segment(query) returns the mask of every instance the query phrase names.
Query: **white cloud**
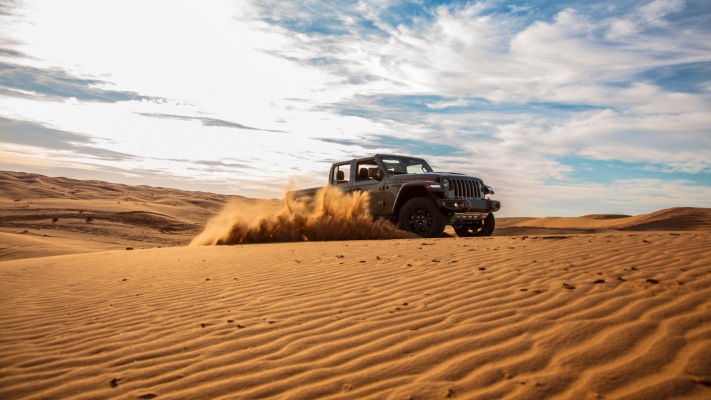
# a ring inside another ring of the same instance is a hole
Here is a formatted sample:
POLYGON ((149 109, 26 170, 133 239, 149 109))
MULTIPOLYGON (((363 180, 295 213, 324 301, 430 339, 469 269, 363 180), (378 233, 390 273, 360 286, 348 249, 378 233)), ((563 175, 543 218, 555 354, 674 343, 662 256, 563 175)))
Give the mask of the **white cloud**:
POLYGON ((443 109, 453 107, 463 107, 471 104, 471 102, 467 100, 463 99, 457 99, 457 100, 426 103, 426 106, 432 109, 443 109))
POLYGON ((616 40, 620 40, 631 36, 639 32, 637 25, 633 22, 626 19, 620 19, 614 18, 609 21, 609 28, 605 35, 606 39, 615 41, 616 40))
POLYGON ((543 216, 547 214, 540 214, 540 210, 550 210, 555 212, 547 215, 565 215, 572 216, 596 213, 603 208, 608 213, 633 214, 650 213, 664 208, 685 206, 691 204, 701 207, 711 207, 711 188, 707 186, 695 186, 686 181, 679 180, 646 179, 617 180, 606 184, 595 184, 547 185, 538 191, 530 191, 519 197, 520 201, 531 201, 537 204, 538 216, 543 216), (542 190, 546 191, 545 197, 540 194, 542 190))
POLYGON ((667 24, 665 17, 669 14, 681 11, 684 7, 684 0, 655 0, 639 8, 639 13, 645 22, 652 26, 666 26, 667 24))
MULTIPOLYGON (((28 90, 24 98, 0 95, 0 117, 36 122, 95 138, 96 147, 135 156, 131 161, 71 159, 71 154, 44 153, 54 164, 75 167, 83 162, 100 171, 132 170, 180 181, 214 182, 221 191, 265 191, 296 176, 298 185, 322 185, 330 162, 377 151, 390 152, 394 146, 378 142, 379 136, 451 146, 459 152, 429 157, 443 168, 480 175, 503 189, 496 192, 515 209, 535 214, 568 196, 578 202, 595 195, 611 206, 610 189, 662 202, 645 190, 648 181, 620 181, 606 185, 576 183, 574 169, 559 160, 566 157, 646 163, 658 173, 708 174, 711 169, 709 136, 711 96, 708 80, 691 90, 676 90, 645 74, 650 69, 711 61, 711 50, 704 27, 676 27, 671 17, 685 10, 684 2, 658 0, 629 7, 621 14, 582 4, 536 19, 532 7, 515 7, 501 13, 494 2, 470 2, 427 9, 421 14, 392 24, 393 10, 404 3, 394 1, 322 2, 149 1, 96 2, 88 0, 42 1, 30 1, 4 32, 26 57, 12 62, 44 69, 59 68, 68 76, 104 82, 93 88, 167 99, 151 101, 88 102, 69 97, 62 102, 40 101, 28 90), (206 126, 206 120, 227 121, 233 126, 206 126), (422 100, 415 104, 406 103, 412 96, 422 100), (533 195, 535 205, 526 202, 533 195)), ((13 159, 33 163, 31 153, 16 152, 13 159)), ((673 189, 682 191, 690 182, 675 180, 673 189)), ((705 204, 702 189, 693 200, 705 204)))
POLYGON ((690 172, 711 172, 711 138, 706 133, 711 123, 711 117, 703 112, 689 115, 662 114, 642 115, 624 115, 610 110, 606 110, 580 119, 573 120, 551 130, 548 139, 556 144, 556 150, 562 153, 576 154, 595 159, 606 160, 622 160, 627 162, 674 163, 678 165, 694 165, 701 169, 686 168, 690 172))

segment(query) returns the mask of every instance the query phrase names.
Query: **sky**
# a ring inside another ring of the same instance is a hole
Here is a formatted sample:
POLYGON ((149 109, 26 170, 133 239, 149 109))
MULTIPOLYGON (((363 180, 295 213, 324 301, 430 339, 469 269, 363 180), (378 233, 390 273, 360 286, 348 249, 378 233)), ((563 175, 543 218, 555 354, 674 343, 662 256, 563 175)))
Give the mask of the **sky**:
POLYGON ((422 156, 438 171, 458 172, 480 177, 497 191, 492 197, 503 202, 499 216, 572 216, 606 213, 637 215, 671 207, 711 207, 711 4, 708 0, 594 1, 267 0, 0 0, 0 169, 264 198, 281 198, 287 189, 325 185, 330 163, 382 153, 422 156))

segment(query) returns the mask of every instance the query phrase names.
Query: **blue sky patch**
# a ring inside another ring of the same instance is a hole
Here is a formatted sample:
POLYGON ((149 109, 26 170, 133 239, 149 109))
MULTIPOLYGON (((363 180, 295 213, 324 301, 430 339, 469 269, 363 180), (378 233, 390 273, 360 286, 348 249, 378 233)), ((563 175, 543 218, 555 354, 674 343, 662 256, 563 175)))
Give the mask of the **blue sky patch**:
POLYGON ((134 100, 156 100, 158 99, 141 95, 135 92, 106 90, 96 86, 107 83, 101 80, 80 78, 60 69, 45 69, 0 62, 0 89, 4 95, 27 98, 27 92, 32 92, 51 100, 60 101, 73 97, 81 101, 111 103, 134 100))
POLYGON ((383 95, 379 96, 360 97, 340 109, 344 115, 355 115, 365 117, 374 117, 379 114, 392 116, 394 112, 436 114, 457 114, 479 112, 485 112, 507 114, 543 114, 547 115, 576 112, 609 109, 609 106, 604 106, 570 103, 544 102, 516 103, 494 103, 482 98, 456 98, 433 95, 383 95), (358 109, 357 104, 370 106, 358 109))
POLYGON ((412 139, 400 138, 390 136, 378 135, 371 138, 366 141, 362 140, 326 138, 320 140, 324 142, 338 144, 344 146, 358 146, 373 151, 377 151, 383 148, 391 148, 395 153, 429 155, 435 156, 456 155, 462 154, 462 150, 456 146, 451 145, 447 143, 435 143, 412 139))
POLYGON ((572 167, 573 171, 570 176, 574 180, 579 182, 602 183, 610 183, 621 180, 646 179, 679 180, 684 180, 696 186, 711 186, 711 173, 701 173, 695 174, 679 172, 663 172, 666 167, 661 164, 656 164, 633 162, 625 162, 618 160, 599 160, 586 158, 572 157, 557 158, 557 161, 566 166, 572 167))
POLYGON ((461 151, 461 149, 455 146, 450 145, 446 143, 437 143, 425 142, 417 140, 399 138, 388 136, 378 136, 372 141, 380 146, 378 147, 389 147, 405 154, 420 154, 436 156, 455 155, 461 151))
POLYGON ((704 91, 704 86, 708 86, 711 81, 711 61, 705 61, 703 62, 676 64, 650 69, 639 74, 637 78, 641 80, 648 81, 669 91, 691 93, 700 93, 704 91))

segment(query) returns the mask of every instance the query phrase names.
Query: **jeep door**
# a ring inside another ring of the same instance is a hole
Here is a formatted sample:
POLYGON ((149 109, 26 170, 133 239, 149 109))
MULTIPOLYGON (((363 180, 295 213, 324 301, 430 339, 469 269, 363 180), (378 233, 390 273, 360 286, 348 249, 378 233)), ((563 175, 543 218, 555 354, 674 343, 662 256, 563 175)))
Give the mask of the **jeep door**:
POLYGON ((382 178, 382 173, 375 159, 373 158, 354 160, 353 171, 353 180, 351 188, 352 192, 361 191, 368 192, 370 197, 370 213, 374 216, 379 216, 389 213, 384 204, 384 188, 382 178))
POLYGON ((349 162, 338 163, 333 165, 331 169, 329 181, 330 186, 341 190, 345 192, 349 192, 351 188, 352 179, 351 172, 352 164, 349 160, 349 162))

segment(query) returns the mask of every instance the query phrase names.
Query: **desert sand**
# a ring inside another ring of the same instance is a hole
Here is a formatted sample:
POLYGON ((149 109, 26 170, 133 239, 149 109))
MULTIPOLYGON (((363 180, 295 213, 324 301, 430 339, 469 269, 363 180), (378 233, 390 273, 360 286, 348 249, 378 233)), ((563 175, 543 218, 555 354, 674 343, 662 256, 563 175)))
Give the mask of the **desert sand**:
POLYGON ((57 178, 28 173, 0 171, 0 256, 0 260, 87 252, 92 251, 132 248, 138 249, 162 246, 179 246, 188 244, 202 229, 205 223, 210 217, 223 208, 229 196, 144 186, 130 186, 105 182, 57 178))
POLYGON ((187 246, 217 213, 236 198, 214 194, 54 178, 18 173, 1 173, 0 186, 0 399, 197 399, 325 398, 336 399, 630 399, 711 398, 711 209, 677 208, 640 216, 594 214, 575 218, 501 218, 494 238, 459 238, 317 241, 209 246, 187 246))

